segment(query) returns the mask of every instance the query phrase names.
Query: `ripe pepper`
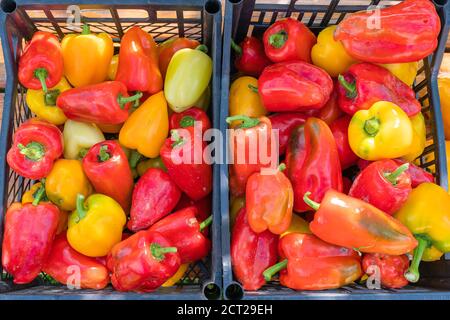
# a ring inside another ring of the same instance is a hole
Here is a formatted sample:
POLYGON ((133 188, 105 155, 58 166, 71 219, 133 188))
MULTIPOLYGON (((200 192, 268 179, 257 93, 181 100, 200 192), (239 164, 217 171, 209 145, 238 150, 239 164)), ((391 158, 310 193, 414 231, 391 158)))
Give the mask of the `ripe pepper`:
POLYGON ((167 170, 162 161, 161 157, 151 159, 147 159, 143 161, 141 161, 137 164, 136 169, 139 176, 140 176, 144 175, 147 170, 151 168, 155 168, 160 169, 166 172, 167 172, 167 170))
POLYGON ((409 260, 407 255, 389 255, 374 253, 370 253, 368 254, 364 254, 362 260, 362 266, 364 273, 370 275, 375 273, 373 267, 375 266, 379 268, 379 273, 381 285, 387 288, 391 288, 398 289, 403 287, 407 285, 409 281, 405 278, 404 274, 407 270, 409 266, 409 260))
POLYGON ((304 111, 312 109, 319 109, 323 107, 329 99, 333 89, 333 82, 328 74, 323 70, 317 67, 302 61, 289 61, 291 62, 276 63, 265 68, 258 81, 258 90, 264 106, 266 110, 271 112, 290 111, 304 111))
MULTIPOLYGON (((231 85, 229 96, 229 116, 244 115, 250 117, 258 117, 265 116, 267 112, 263 105, 257 89, 258 81, 257 79, 249 76, 238 77, 231 85)), ((230 127, 234 128, 239 125, 242 121, 233 121, 230 126, 230 127)))
POLYGON ((420 0, 407 0, 390 7, 377 9, 376 17, 371 10, 357 12, 349 15, 339 24, 334 35, 335 39, 341 41, 349 54, 359 60, 377 63, 390 63, 409 62, 421 60, 433 52, 437 46, 437 39, 440 29, 440 19, 432 2, 420 0))
POLYGON ((181 264, 176 273, 160 286, 163 287, 169 287, 173 286, 179 282, 182 279, 186 272, 190 264, 188 263, 184 263, 186 264, 181 264))
POLYGON ((134 183, 130 167, 126 156, 119 143, 113 140, 108 140, 94 145, 87 153, 82 162, 84 171, 92 184, 96 192, 109 196, 118 202, 122 207, 125 212, 129 211, 134 183))
POLYGON ((169 127, 168 120, 167 102, 164 97, 164 93, 162 91, 151 96, 133 112, 124 124, 119 134, 119 140, 121 144, 131 149, 136 149, 143 155, 150 158, 156 158, 167 136, 169 127))
POLYGON ((263 43, 257 38, 251 36, 247 36, 238 46, 231 38, 231 48, 235 51, 236 57, 234 63, 237 70, 245 74, 255 77, 259 77, 259 76, 265 67, 271 64, 271 62, 265 53, 263 43))
POLYGON ((412 117, 410 117, 411 124, 413 129, 413 142, 410 149, 410 152, 402 157, 406 161, 412 162, 422 154, 426 146, 426 127, 425 120, 423 115, 420 111, 419 113, 412 117))
POLYGON ((258 233, 253 231, 248 222, 245 206, 238 213, 231 235, 231 262, 234 274, 237 279, 242 285, 245 290, 257 290, 265 284, 265 281, 262 274, 265 269, 277 262, 277 255, 278 235, 273 234, 268 230, 258 233))
POLYGON ((130 219, 127 226, 130 230, 135 231, 147 228, 168 214, 173 210, 180 198, 181 193, 174 181, 172 181, 167 173, 160 169, 150 168, 145 173, 138 181, 134 188, 132 196, 132 204, 130 212, 130 219))
POLYGON ((321 239, 329 243, 345 247, 354 249, 361 252, 376 253, 380 253, 394 255, 401 255, 409 252, 417 246, 417 241, 413 236, 406 226, 396 219, 368 203, 356 198, 351 197, 331 189, 326 192, 321 204, 315 202, 309 199, 309 193, 305 193, 304 199, 307 204, 316 211, 314 216, 314 220, 310 223, 310 228, 313 233, 321 239))
POLYGON ((69 81, 74 87, 78 87, 95 84, 105 81, 108 74, 108 70, 114 51, 113 41, 107 33, 103 33, 95 34, 91 33, 89 25, 84 24, 81 34, 70 34, 65 36, 61 43, 62 53, 64 61, 64 67, 65 75, 69 81))
POLYGON ((40 179, 48 175, 54 165, 54 161, 62 155, 63 149, 63 138, 59 129, 54 125, 37 118, 32 118, 21 124, 14 133, 12 145, 7 154, 7 161, 9 166, 18 174, 24 177, 35 180, 40 179))
MULTIPOLYGON (((402 207, 394 216, 407 226, 417 239, 418 245, 414 251, 414 255, 413 260, 405 276, 410 282, 417 282, 420 276, 418 268, 421 260, 424 260, 423 256, 429 256, 431 251, 435 251, 436 249, 442 253, 450 252, 450 196, 445 189, 433 183, 423 183, 413 190, 405 203, 402 207)), ((441 256, 433 253, 436 257, 434 260, 438 260, 441 256)))
POLYGON ((169 63, 164 83, 164 94, 171 109, 176 112, 181 112, 195 105, 207 88, 212 75, 212 59, 206 54, 207 48, 205 45, 201 45, 194 49, 187 48, 179 50, 175 53, 169 63))
POLYGON ((341 165, 342 170, 352 166, 356 163, 359 158, 351 149, 349 144, 348 133, 348 129, 351 118, 346 115, 331 123, 330 128, 335 139, 341 165))
POLYGON ((137 93, 132 96, 128 96, 127 89, 123 83, 116 81, 108 81, 106 82, 71 89, 59 95, 57 99, 57 106, 62 109, 67 118, 78 121, 99 123, 106 124, 119 124, 125 122, 128 118, 131 102, 138 100, 142 97, 142 93, 137 93))
POLYGON ((53 87, 46 93, 42 90, 38 90, 28 89, 26 95, 26 102, 30 110, 39 118, 47 121, 55 125, 60 125, 64 123, 67 119, 63 112, 60 108, 56 106, 56 99, 58 95, 62 92, 69 90, 71 87, 67 81, 63 76, 59 83, 53 87))
POLYGON ((408 162, 399 166, 392 160, 381 160, 372 163, 359 173, 353 183, 348 195, 357 198, 361 199, 371 204, 386 213, 392 215, 401 208, 406 201, 412 189, 410 175, 406 172, 409 166, 408 162))
POLYGON ((311 234, 311 232, 309 228, 309 223, 298 215, 294 214, 293 214, 292 218, 291 223, 288 228, 284 233, 280 234, 280 238, 286 236, 287 234, 294 233, 311 234))
MULTIPOLYGON (((190 207, 194 207, 198 210, 195 211, 195 216, 198 221, 203 221, 207 219, 212 213, 212 199, 211 194, 199 200, 195 201, 191 199, 183 192, 174 210, 174 211, 178 211, 190 207)), ((206 234, 208 229, 204 228, 203 233, 206 234)))
POLYGON ((409 86, 412 86, 416 77, 418 69, 419 69, 419 65, 418 61, 413 61, 415 62, 401 63, 381 64, 379 65, 383 67, 390 71, 390 72, 409 86))
POLYGON ((230 223, 230 230, 232 230, 235 224, 237 217, 237 216, 240 211, 245 205, 245 196, 235 197, 232 196, 230 200, 230 209, 229 213, 230 223))
POLYGON ((64 158, 69 159, 80 159, 84 157, 91 146, 95 145, 95 144, 105 140, 103 133, 101 131, 95 124, 91 123, 80 122, 72 120, 67 120, 64 126, 63 132, 64 142, 64 158))
POLYGON ((159 287, 175 274, 180 267, 180 257, 177 252, 177 248, 173 246, 171 242, 159 233, 147 230, 138 232, 114 246, 108 256, 107 261, 108 268, 112 273, 111 279, 113 287, 117 290, 123 291, 150 292, 159 287))
POLYGON ((446 140, 450 140, 450 78, 439 78, 437 82, 438 82, 438 87, 440 99, 440 103, 442 111, 442 116, 444 127, 444 131, 446 140))
POLYGON ((12 275, 16 284, 22 284, 31 282, 41 271, 42 266, 49 254, 57 228, 59 216, 59 211, 57 207, 50 203, 43 203, 39 204, 39 197, 32 203, 28 203, 23 205, 19 203, 14 203, 6 210, 4 233, 2 248, 2 263, 4 270, 12 275))
POLYGON ((279 156, 285 154, 292 131, 297 127, 304 124, 308 116, 303 113, 295 112, 284 112, 273 114, 268 117, 272 125, 272 130, 278 130, 279 148, 279 156))
POLYGON ((339 118, 344 114, 340 108, 338 104, 337 84, 336 80, 333 80, 333 89, 329 99, 325 105, 325 106, 320 109, 314 109, 303 112, 307 115, 315 117, 321 119, 329 125, 339 118))
POLYGON ((121 241, 123 229, 126 223, 126 217, 125 213, 118 203, 113 199, 105 195, 99 194, 94 194, 88 197, 86 201, 82 194, 78 194, 76 208, 69 217, 69 227, 67 233, 67 239, 73 249, 89 257, 100 257, 105 256, 109 253, 113 246, 121 241))
POLYGON ((278 247, 279 253, 282 260, 264 271, 264 279, 269 282, 275 273, 280 272, 280 284, 296 290, 321 290, 338 288, 353 282, 361 276, 360 258, 356 252, 350 249, 327 243, 323 241, 311 234, 291 233, 280 239, 278 247))
POLYGON ((203 109, 196 107, 192 107, 180 113, 173 113, 170 117, 169 125, 169 129, 174 129, 192 127, 194 126, 195 122, 200 122, 202 132, 204 132, 211 128, 211 122, 208 116, 203 109))
POLYGON ((292 183, 294 191, 294 211, 301 212, 310 210, 303 200, 304 193, 308 191, 312 192, 314 200, 321 201, 326 191, 330 189, 335 189, 341 192, 343 187, 342 178, 342 172, 335 140, 331 131, 324 121, 316 118, 308 118, 305 125, 297 127, 292 133, 291 138, 286 153, 285 159, 287 168, 286 173, 292 183))
POLYGON ((92 193, 92 187, 83 169, 81 162, 77 160, 60 159, 55 162, 52 170, 46 178, 45 188, 48 199, 55 204, 61 209, 67 211, 75 210, 77 203, 77 195, 81 194, 86 197, 92 193))
POLYGON ((359 110, 369 109, 373 104, 379 101, 388 101, 397 105, 409 116, 413 116, 420 112, 421 108, 420 103, 416 100, 414 91, 389 71, 383 67, 368 63, 358 63, 351 66, 347 72, 343 75, 339 75, 338 80, 339 84, 338 91, 338 102, 341 109, 350 115, 354 114, 359 110))
POLYGON ((208 195, 212 189, 212 169, 211 165, 207 163, 203 156, 206 144, 202 139, 201 135, 197 135, 194 127, 188 127, 184 129, 177 129, 171 130, 171 136, 165 142, 160 151, 160 155, 163 162, 167 169, 167 173, 177 186, 193 200, 199 200, 208 195), (180 164, 178 160, 182 161, 180 164))
POLYGON ((294 198, 294 193, 290 181, 282 171, 287 167, 282 163, 276 172, 272 173, 255 173, 250 176, 247 182, 246 189, 246 207, 248 222, 252 230, 257 233, 267 230, 275 234, 282 234, 288 229, 291 223, 294 198))
POLYGON ((109 272, 105 265, 99 262, 94 258, 85 256, 79 253, 72 248, 66 238, 66 234, 60 234, 53 242, 50 253, 41 270, 62 284, 67 284, 71 283, 71 277, 75 267, 80 277, 77 281, 82 289, 94 289, 99 290, 105 288, 110 281, 109 272))
POLYGON ((117 72, 119 59, 119 54, 115 54, 111 59, 108 69, 107 76, 107 80, 111 80, 109 81, 115 80, 117 72))
POLYGON ((39 90, 41 88, 46 94, 49 88, 54 87, 61 80, 64 71, 63 58, 61 51, 61 46, 57 37, 49 32, 38 31, 33 34, 33 36, 31 40, 24 49, 19 59, 18 74, 18 79, 23 86, 29 89, 39 90))
POLYGON ((186 48, 194 49, 201 44, 196 40, 192 40, 184 37, 176 37, 165 41, 158 45, 159 61, 159 68, 163 78, 165 78, 166 74, 170 61, 175 53, 180 50, 186 48))
POLYGON ((411 122, 406 113, 398 106, 393 103, 384 101, 375 102, 368 110, 361 110, 355 113, 351 120, 348 130, 349 144, 354 153, 359 157, 366 160, 379 160, 389 158, 395 158, 407 155, 412 150, 413 136, 413 130, 411 122))
POLYGON ((311 61, 311 49, 316 43, 316 37, 302 22, 292 18, 285 18, 274 23, 264 32, 263 39, 265 52, 268 58, 274 62, 282 62, 296 60, 304 61, 310 63, 311 61))
POLYGON ((122 38, 120 47, 118 68, 115 80, 124 83, 128 91, 134 91, 147 92, 152 95, 162 90, 163 84, 163 79, 158 64, 158 48, 152 36, 137 26, 128 29, 122 38))

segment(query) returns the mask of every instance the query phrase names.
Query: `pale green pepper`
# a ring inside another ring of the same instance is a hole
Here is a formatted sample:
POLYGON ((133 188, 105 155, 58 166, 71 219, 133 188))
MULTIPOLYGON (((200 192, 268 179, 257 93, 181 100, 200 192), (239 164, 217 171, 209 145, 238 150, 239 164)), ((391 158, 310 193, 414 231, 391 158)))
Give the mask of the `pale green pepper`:
POLYGON ((91 146, 97 143, 106 140, 102 132, 95 124, 89 123, 79 122, 71 120, 67 120, 65 123, 63 132, 64 142, 64 158, 69 159, 79 159, 83 158, 91 146))

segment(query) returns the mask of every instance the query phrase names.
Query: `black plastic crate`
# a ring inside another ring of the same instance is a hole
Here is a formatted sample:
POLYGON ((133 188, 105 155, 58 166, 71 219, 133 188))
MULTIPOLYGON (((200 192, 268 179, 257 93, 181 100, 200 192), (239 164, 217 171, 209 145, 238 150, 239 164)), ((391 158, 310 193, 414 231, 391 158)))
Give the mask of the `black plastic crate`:
MULTIPOLYGON (((315 1, 305 0, 288 0, 281 4, 265 1, 258 3, 253 0, 227 0, 225 9, 223 37, 222 92, 221 101, 220 128, 224 133, 228 126, 225 120, 228 115, 228 102, 230 79, 236 72, 233 64, 234 56, 231 51, 231 38, 238 44, 247 35, 261 37, 264 31, 274 22, 285 17, 291 17, 302 21, 316 34, 329 25, 338 24, 348 13, 365 10, 372 5, 390 6, 402 1, 374 0, 370 1, 334 0, 315 1)), ((450 299, 450 254, 440 261, 421 264, 422 280, 416 285, 410 285, 399 290, 370 290, 363 286, 355 284, 334 290, 314 291, 297 291, 281 286, 274 280, 257 291, 244 291, 239 283, 234 280, 231 264, 230 245, 228 166, 223 164, 220 169, 222 226, 223 280, 224 298, 229 299, 370 299, 450 299)), ((446 0, 433 0, 441 19, 442 29, 439 38, 439 45, 434 54, 422 61, 414 86, 417 97, 422 104, 427 126, 427 140, 432 142, 425 149, 419 160, 422 168, 434 167, 436 180, 442 187, 448 189, 445 142, 437 85, 437 77, 450 27, 450 3, 446 0), (425 161, 425 155, 434 154, 434 161, 425 161)), ((223 152, 228 148, 228 141, 225 142, 223 152)))
MULTIPOLYGON (((6 153, 10 146, 13 132, 23 122, 32 115, 25 102, 25 90, 17 81, 17 58, 25 39, 29 39, 37 29, 56 33, 61 39, 65 34, 75 32, 67 27, 67 11, 69 5, 77 5, 81 10, 82 20, 90 25, 92 32, 106 32, 112 36, 116 46, 124 32, 129 28, 136 25, 151 33, 156 41, 160 42, 175 36, 183 36, 201 41, 208 46, 213 62, 212 95, 210 113, 214 127, 218 127, 219 116, 221 67, 221 28, 222 14, 220 1, 212 0, 163 0, 131 0, 127 1, 113 0, 16 0, 2 0, 0 14, 0 31, 7 74, 1 133, 0 169, 0 244, 2 239, 3 229, 3 216, 6 209, 13 201, 17 201, 29 188, 32 181, 22 178, 9 169, 6 163, 6 153), (91 10, 99 10, 103 13, 101 18, 92 14, 91 10)), ((51 286, 44 280, 39 279, 28 285, 14 285, 0 267, 0 299, 202 299, 217 299, 221 297, 221 273, 220 214, 219 210, 220 194, 218 188, 214 188, 212 198, 213 222, 211 228, 212 251, 209 257, 202 261, 192 264, 177 286, 159 289, 151 293, 141 294, 115 292, 110 286, 101 291, 87 290, 71 290, 61 285, 51 286)), ((215 187, 219 185, 219 166, 213 166, 213 181, 215 187)))

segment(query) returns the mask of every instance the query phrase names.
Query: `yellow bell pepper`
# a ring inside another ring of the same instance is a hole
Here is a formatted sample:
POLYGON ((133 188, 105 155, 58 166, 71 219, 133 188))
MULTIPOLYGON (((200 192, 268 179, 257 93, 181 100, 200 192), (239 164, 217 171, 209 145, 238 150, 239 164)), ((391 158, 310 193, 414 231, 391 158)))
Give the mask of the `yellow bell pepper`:
POLYGON ((419 63, 417 62, 410 62, 409 63, 405 63, 383 64, 378 64, 381 66, 387 69, 398 78, 403 81, 403 82, 409 86, 413 86, 412 85, 417 74, 419 63))
POLYGON ((330 76, 335 77, 346 72, 351 65, 357 62, 357 60, 348 54, 340 41, 334 40, 334 33, 337 26, 333 25, 322 30, 318 35, 317 42, 313 47, 311 53, 311 57, 313 64, 325 70, 330 76))
POLYGON ((59 94, 72 88, 71 87, 67 80, 63 77, 57 85, 49 89, 47 93, 42 90, 38 90, 28 89, 26 96, 26 102, 31 111, 38 117, 47 121, 55 125, 60 125, 66 122, 67 119, 63 112, 60 108, 56 106, 56 100, 59 94))
POLYGON ((184 275, 187 269, 188 269, 189 263, 181 264, 177 272, 170 278, 164 283, 163 282, 162 287, 170 287, 175 285, 184 275))
POLYGON ((117 73, 119 58, 119 54, 115 54, 111 59, 108 69, 107 76, 108 80, 115 80, 116 75, 117 73))
POLYGON ((439 78, 438 81, 438 85, 442 115, 446 140, 450 140, 450 78, 439 78))
POLYGON ((168 134, 169 125, 168 122, 167 103, 164 97, 164 93, 162 91, 151 96, 131 114, 124 124, 119 134, 119 140, 122 145, 131 149, 137 149, 139 153, 149 158, 155 158, 159 156, 159 152, 168 134))
POLYGON ((239 210, 245 206, 245 197, 236 197, 232 199, 231 198, 230 204, 231 202, 230 209, 230 230, 232 230, 234 226, 239 210))
POLYGON ((92 192, 92 187, 88 179, 83 170, 81 161, 77 160, 60 159, 55 162, 49 175, 47 176, 45 184, 46 193, 49 200, 58 206, 61 210, 71 211, 76 208, 76 202, 77 194, 81 194, 88 197, 92 192))
POLYGON ((423 153, 426 143, 426 129, 425 120, 423 115, 420 111, 418 114, 410 118, 413 130, 413 142, 411 146, 410 152, 406 155, 401 158, 409 162, 413 161, 423 153))
POLYGON ((82 194, 78 194, 76 206, 76 210, 71 213, 68 224, 67 239, 72 248, 85 255, 91 257, 101 257, 107 255, 111 250, 113 246, 121 241, 123 229, 126 222, 126 217, 125 213, 119 204, 113 199, 105 195, 99 194, 94 194, 88 197, 86 201, 82 194))
POLYGON ((289 227, 285 232, 280 235, 280 239, 281 238, 288 234, 292 233, 296 233, 311 234, 311 231, 310 231, 308 222, 303 219, 299 216, 293 213, 291 223, 289 227))
POLYGON ((106 33, 92 34, 90 31, 89 26, 84 24, 82 34, 70 34, 65 36, 61 42, 61 46, 64 63, 64 69, 65 75, 69 81, 74 87, 78 87, 102 82, 106 80, 110 63, 114 52, 113 42, 110 36, 106 33))
POLYGON ((147 170, 151 168, 156 168, 161 169, 165 171, 167 171, 167 170, 165 166, 160 157, 156 157, 158 158, 149 159, 142 161, 139 162, 136 167, 138 175, 140 176, 144 175, 147 170))
POLYGON ((64 126, 63 134, 64 142, 64 157, 67 159, 82 159, 90 147, 97 143, 105 140, 105 138, 101 131, 95 124, 80 122, 72 120, 67 120, 64 126))
MULTIPOLYGON (((235 80, 230 87, 229 100, 229 116, 242 115, 253 117, 259 117, 268 114, 257 91, 258 81, 256 78, 248 76, 243 76, 235 80)), ((240 124, 243 121, 236 121, 238 120, 232 122, 230 126, 233 128, 240 124)))
POLYGON ((390 102, 380 101, 375 103, 367 110, 359 110, 353 116, 350 122, 348 130, 349 143, 351 148, 356 155, 362 159, 374 161, 388 158, 390 159, 404 156, 412 152, 413 130, 411 122, 406 113, 400 107, 390 102))

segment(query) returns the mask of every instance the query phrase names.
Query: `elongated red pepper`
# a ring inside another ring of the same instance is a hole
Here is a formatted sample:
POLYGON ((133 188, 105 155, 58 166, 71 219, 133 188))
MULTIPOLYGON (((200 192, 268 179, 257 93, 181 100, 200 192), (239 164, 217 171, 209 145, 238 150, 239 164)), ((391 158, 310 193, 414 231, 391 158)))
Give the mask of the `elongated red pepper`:
POLYGON ((359 63, 351 66, 345 74, 339 76, 338 101, 340 108, 345 112, 351 115, 362 109, 369 109, 375 102, 382 101, 389 101, 399 106, 410 117, 415 115, 421 111, 421 104, 416 100, 414 91, 407 85, 395 76, 388 70, 380 66, 368 63, 359 63))
POLYGON ((65 233, 56 237, 53 242, 51 251, 42 268, 42 271, 49 275, 54 279, 64 285, 69 284, 76 286, 77 284, 83 289, 95 289, 97 290, 105 288, 110 281, 109 272, 104 263, 99 262, 96 258, 87 257, 77 252, 70 246, 65 233), (80 277, 74 281, 71 281, 75 273, 79 274, 80 277))
POLYGON ((163 170, 155 168, 150 168, 145 173, 138 181, 134 188, 132 196, 132 204, 130 212, 130 219, 127 226, 130 230, 135 231, 148 228, 162 218, 170 213, 176 205, 180 198, 181 192, 177 186, 163 170))
MULTIPOLYGON (((178 211, 185 208, 194 206, 197 210, 196 211, 196 217, 198 221, 203 221, 207 219, 212 213, 212 199, 211 194, 199 200, 195 201, 191 199, 184 193, 182 193, 181 197, 173 211, 178 211)), ((208 228, 205 228, 203 231, 204 235, 208 233, 208 228)))
POLYGON ((406 201, 412 189, 410 175, 406 172, 409 166, 408 162, 400 166, 391 160, 381 160, 372 163, 359 173, 354 182, 349 192, 349 196, 361 199, 369 203, 388 214, 393 215, 406 201))
POLYGON ((35 180, 45 177, 49 174, 53 166, 54 161, 62 155, 63 151, 63 137, 61 132, 56 126, 45 121, 36 118, 32 118, 21 124, 14 134, 12 145, 7 154, 7 160, 8 164, 15 172, 24 177, 35 180))
POLYGON ((122 83, 117 81, 108 81, 102 83, 81 87, 71 89, 64 92, 59 95, 56 103, 58 107, 62 109, 67 118, 78 121, 99 123, 106 124, 119 124, 124 122, 128 118, 131 102, 138 100, 142 97, 142 93, 137 93, 130 97, 127 92, 126 86, 122 83))
POLYGON ((359 158, 352 150, 350 147, 348 137, 348 127, 351 119, 352 118, 348 116, 344 116, 331 123, 330 128, 333 134, 336 144, 342 169, 345 169, 351 166, 356 164, 359 158))
POLYGON ((50 33, 42 31, 36 31, 31 40, 24 49, 19 59, 18 78, 21 84, 27 88, 37 90, 42 89, 46 94, 48 88, 51 88, 57 85, 61 79, 64 73, 63 58, 61 50, 61 46, 57 37, 50 33))
POLYGON ((231 45, 236 54, 236 58, 234 62, 236 69, 245 74, 257 77, 261 74, 264 68, 272 63, 266 55, 264 49, 263 43, 257 38, 251 36, 249 37, 245 37, 243 41, 238 45, 231 39, 231 45))
POLYGON ((174 129, 192 127, 194 126, 195 122, 200 122, 202 132, 203 132, 211 128, 211 122, 208 116, 204 110, 200 108, 196 107, 192 107, 180 113, 173 112, 170 118, 169 125, 169 129, 174 129))
POLYGON ((381 285, 387 288, 399 289, 407 285, 408 281, 404 275, 409 267, 409 261, 408 256, 404 255, 394 256, 396 255, 389 255, 374 253, 367 254, 364 254, 362 260, 362 267, 365 274, 379 276, 380 278, 381 285), (377 272, 375 268, 379 268, 377 272))
POLYGON ((285 154, 287 147, 289 139, 293 130, 298 126, 304 124, 308 116, 302 113, 294 112, 285 112, 281 113, 276 113, 269 116, 270 121, 272 125, 272 130, 278 130, 279 144, 279 156, 285 154))
POLYGON ((83 169, 94 188, 97 192, 108 196, 114 199, 121 205, 125 212, 129 212, 134 183, 131 170, 126 156, 122 148, 118 142, 113 140, 107 140, 98 143, 91 147, 86 155, 83 159, 83 169))
POLYGON ((316 37, 302 22, 292 18, 285 18, 274 23, 264 32, 263 39, 264 46, 267 57, 274 62, 282 62, 296 60, 300 60, 311 63, 311 49, 317 42, 316 37))
POLYGON ((272 233, 268 230, 256 234, 251 228, 248 222, 247 214, 244 206, 238 213, 231 236, 231 261, 234 274, 237 279, 242 285, 245 290, 257 290, 265 284, 263 273, 265 269, 277 262, 277 249, 279 236, 272 233))
POLYGON ((438 44, 437 38, 440 31, 440 19, 432 2, 427 0, 407 0, 390 7, 379 9, 375 12, 371 10, 357 12, 349 15, 338 25, 334 35, 335 40, 340 40, 349 54, 359 60, 377 63, 398 63, 419 61, 433 52, 438 44))
POLYGON ((149 231, 141 231, 116 244, 113 248, 107 258, 107 265, 112 274, 111 279, 112 284, 116 290, 123 291, 150 292, 156 289, 176 273, 180 266, 180 257, 172 243, 161 234, 157 232, 149 231))
POLYGON ((326 191, 330 189, 335 189, 341 191, 343 187, 342 178, 342 172, 335 140, 331 131, 324 121, 316 118, 308 118, 304 126, 299 126, 293 131, 290 142, 288 146, 285 159, 287 168, 286 173, 292 184, 294 191, 294 211, 301 212, 311 210, 303 201, 304 192, 311 191, 313 195, 312 198, 317 201, 321 201, 326 191))
POLYGON ((333 89, 333 83, 329 75, 323 70, 317 67, 302 61, 292 61, 290 62, 276 63, 265 68, 258 80, 258 90, 264 106, 266 110, 271 112, 290 111, 303 111, 323 108, 329 99, 333 89))

